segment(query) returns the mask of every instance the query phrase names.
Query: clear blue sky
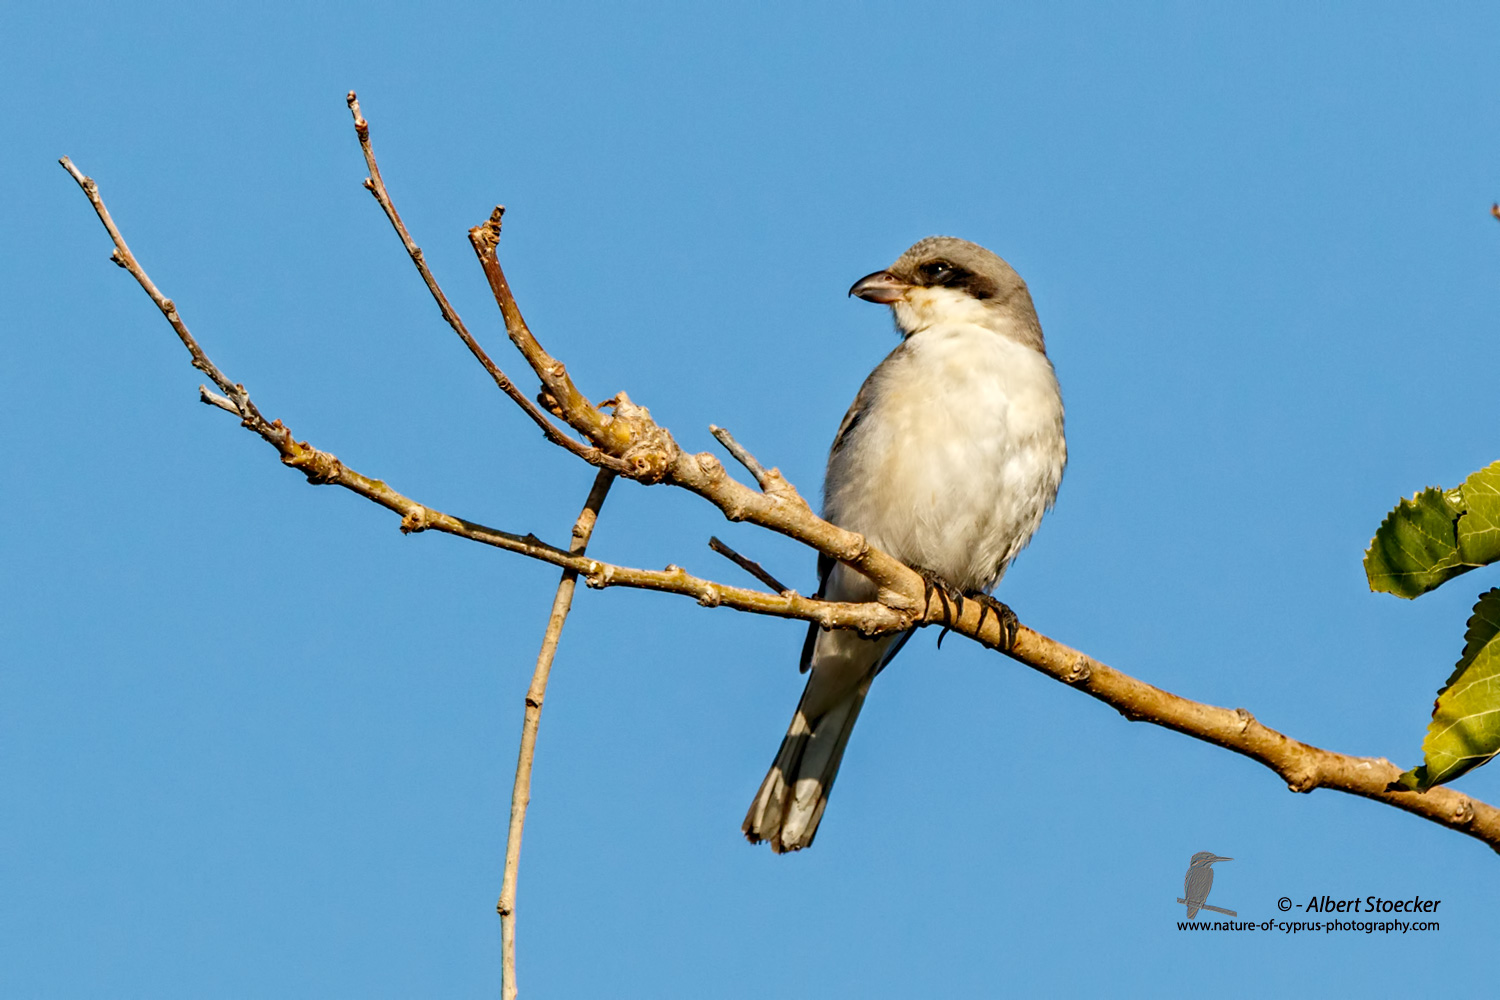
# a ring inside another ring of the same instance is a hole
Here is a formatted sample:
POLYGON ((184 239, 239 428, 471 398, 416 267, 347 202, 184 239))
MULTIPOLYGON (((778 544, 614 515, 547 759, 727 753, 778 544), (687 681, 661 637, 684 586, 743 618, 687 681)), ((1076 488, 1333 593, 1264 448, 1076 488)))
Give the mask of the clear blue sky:
MULTIPOLYGON (((106 236, 55 158, 66 153, 97 179, 133 247, 221 365, 298 433, 435 507, 561 541, 593 473, 545 445, 448 333, 370 196, 342 96, 358 89, 397 202, 461 312, 502 361, 517 370, 464 236, 499 201, 510 207, 502 255, 531 324, 597 399, 623 388, 696 449, 720 423, 813 495, 831 434, 862 378, 895 342, 886 315, 843 291, 923 235, 958 234, 996 249, 1030 281, 1066 396, 1072 461, 1055 512, 1000 589, 1026 622, 1154 684, 1256 716, 1314 744, 1415 764, 1432 696, 1458 655, 1470 603, 1496 576, 1476 572, 1413 604, 1366 592, 1361 551, 1394 500, 1500 458, 1496 405, 1500 166, 1500 16, 1492 6, 1286 5, 1234 12, 1197 5, 663 6, 101 4, 9 8, 0 67, 7 109, 0 164, 6 359, 0 369, 7 530, 0 542, 0 887, 0 987, 8 996, 480 996, 498 993, 497 895, 521 701, 557 574, 552 569, 436 535, 402 537, 386 512, 280 468, 269 448, 194 399, 199 377, 148 300, 109 260, 106 236)), ((1021 994, 1399 995, 1491 977, 1500 859, 1479 843, 1381 806, 1327 792, 1295 797, 1258 764, 1120 716, 1076 692, 963 642, 916 638, 871 695, 815 849, 782 859, 743 843, 737 827, 798 697, 801 627, 641 593, 581 593, 564 639, 545 712, 520 884, 521 988, 526 997, 892 997, 1021 994), (1212 900, 1258 921, 1275 917, 1278 896, 1441 897, 1439 933, 1195 936, 1175 930, 1183 869, 1199 849, 1225 854, 1212 900)), ((704 543, 716 531, 801 587, 813 582, 810 554, 717 518, 692 496, 623 483, 611 498, 594 542, 601 558, 737 577, 704 543)), ((1500 765, 1466 775, 1457 787, 1500 803, 1500 765)))

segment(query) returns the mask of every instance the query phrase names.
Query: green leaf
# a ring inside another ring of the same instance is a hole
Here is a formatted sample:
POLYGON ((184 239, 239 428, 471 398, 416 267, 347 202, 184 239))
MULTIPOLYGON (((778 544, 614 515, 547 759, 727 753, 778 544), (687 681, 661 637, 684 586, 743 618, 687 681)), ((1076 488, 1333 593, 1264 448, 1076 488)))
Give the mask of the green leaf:
POLYGON ((1420 596, 1450 579, 1479 566, 1500 561, 1500 461, 1470 475, 1460 487, 1446 491, 1431 487, 1400 503, 1386 516, 1365 554, 1364 565, 1371 590, 1409 598, 1420 596))
POLYGON ((1460 558, 1456 524, 1464 512, 1462 490, 1445 491, 1429 487, 1408 500, 1402 500, 1387 516, 1376 533, 1365 556, 1364 565, 1371 590, 1413 599, 1471 568, 1460 558))
POLYGON ((1500 560, 1500 461, 1470 475, 1460 488, 1463 494, 1466 511, 1457 521, 1458 546, 1462 560, 1471 565, 1485 565, 1500 560))
POLYGON ((1447 782, 1484 763, 1500 752, 1500 637, 1500 589, 1492 589, 1480 596, 1469 621, 1463 654, 1434 704, 1433 718, 1423 743, 1424 764, 1402 774, 1398 780, 1403 786, 1421 791, 1447 782))

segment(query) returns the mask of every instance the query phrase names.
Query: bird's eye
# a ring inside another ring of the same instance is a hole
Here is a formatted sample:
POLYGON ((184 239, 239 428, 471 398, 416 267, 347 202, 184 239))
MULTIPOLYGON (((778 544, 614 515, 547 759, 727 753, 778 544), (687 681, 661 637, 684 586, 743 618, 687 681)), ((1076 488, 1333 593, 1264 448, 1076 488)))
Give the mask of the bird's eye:
POLYGON ((946 261, 934 261, 923 264, 920 269, 923 277, 933 284, 941 284, 955 275, 955 268, 946 261))

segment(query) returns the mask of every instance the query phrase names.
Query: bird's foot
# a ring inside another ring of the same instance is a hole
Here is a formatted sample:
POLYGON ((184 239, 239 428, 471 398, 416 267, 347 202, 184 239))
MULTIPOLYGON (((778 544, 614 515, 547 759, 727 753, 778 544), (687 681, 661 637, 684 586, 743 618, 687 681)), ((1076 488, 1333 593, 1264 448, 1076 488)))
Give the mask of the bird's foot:
POLYGON ((938 648, 957 620, 963 617, 965 600, 974 600, 980 607, 978 629, 983 630, 987 616, 993 614, 997 619, 1000 635, 999 643, 994 647, 1004 652, 1013 650, 1019 629, 1019 620, 1013 611, 1005 604, 986 593, 979 592, 961 593, 934 572, 920 567, 913 567, 924 580, 924 608, 931 606, 934 596, 941 604, 943 616, 941 620, 944 626, 938 637, 938 648))
MULTIPOLYGON (((950 585, 935 572, 921 567, 913 567, 924 580, 924 610, 931 606, 934 596, 938 598, 943 612, 944 634, 952 627, 955 617, 962 617, 965 596, 950 585)), ((938 638, 940 645, 942 636, 938 638)))
POLYGON ((993 613, 997 617, 1000 633, 1000 642, 995 648, 1007 653, 1013 649, 1019 630, 1019 620, 1013 611, 1006 605, 988 594, 980 593, 972 593, 967 596, 980 604, 979 630, 983 629, 987 613, 993 613))

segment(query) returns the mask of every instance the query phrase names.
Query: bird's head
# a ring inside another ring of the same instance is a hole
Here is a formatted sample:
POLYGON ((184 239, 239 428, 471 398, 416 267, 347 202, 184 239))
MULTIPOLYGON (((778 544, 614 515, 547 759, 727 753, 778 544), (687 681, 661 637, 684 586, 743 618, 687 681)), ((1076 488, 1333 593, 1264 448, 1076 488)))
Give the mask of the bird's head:
POLYGON ((1203 852, 1194 853, 1190 861, 1190 867, 1198 868, 1211 866, 1214 862, 1235 860, 1231 858, 1217 856, 1210 852, 1203 852))
POLYGON ((1041 329, 1025 282, 1001 257, 976 244, 952 237, 936 236, 921 240, 900 256, 890 267, 861 278, 849 289, 849 295, 891 306, 898 329, 907 337, 939 324, 955 323, 979 325, 1044 353, 1041 329))

